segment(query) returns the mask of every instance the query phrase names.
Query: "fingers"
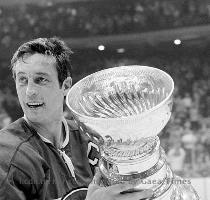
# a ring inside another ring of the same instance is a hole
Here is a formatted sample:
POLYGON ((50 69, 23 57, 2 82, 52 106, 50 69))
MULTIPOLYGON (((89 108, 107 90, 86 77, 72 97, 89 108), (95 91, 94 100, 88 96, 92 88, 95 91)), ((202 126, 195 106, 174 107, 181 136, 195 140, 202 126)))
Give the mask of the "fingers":
POLYGON ((153 193, 153 191, 149 189, 146 189, 138 192, 137 191, 135 192, 123 194, 119 194, 118 196, 120 200, 145 200, 152 197, 153 193))
POLYGON ((109 192, 111 192, 113 194, 119 194, 123 192, 124 191, 133 189, 134 186, 132 184, 126 183, 122 183, 120 184, 116 184, 108 187, 109 192))
POLYGON ((101 188, 100 183, 102 179, 101 173, 98 169, 91 183, 88 188, 87 199, 90 200, 114 200, 112 199, 119 200, 145 200, 153 196, 153 191, 151 190, 146 189, 144 190, 133 188, 133 185, 129 183, 118 184, 106 187, 102 187, 101 188))
POLYGON ((149 198, 153 195, 153 191, 149 189, 142 190, 133 188, 133 185, 129 183, 125 183, 121 184, 118 184, 107 187, 107 192, 112 194, 116 196, 121 200, 130 200, 128 199, 134 200, 138 200, 142 199, 149 198))

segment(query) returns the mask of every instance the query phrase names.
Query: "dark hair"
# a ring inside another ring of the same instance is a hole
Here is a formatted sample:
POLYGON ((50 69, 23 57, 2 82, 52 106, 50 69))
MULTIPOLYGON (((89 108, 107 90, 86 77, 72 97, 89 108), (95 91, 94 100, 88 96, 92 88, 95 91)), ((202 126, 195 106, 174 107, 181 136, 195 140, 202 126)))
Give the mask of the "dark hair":
POLYGON ((56 60, 56 67, 58 74, 58 80, 61 87, 63 82, 67 77, 68 77, 72 75, 71 65, 70 61, 70 57, 73 52, 71 50, 65 43, 65 42, 60 39, 56 37, 51 37, 53 38, 38 38, 31 41, 25 43, 20 46, 14 54, 11 63, 12 70, 18 60, 21 59, 23 60, 25 55, 32 55, 37 53, 45 55, 49 55, 53 56, 56 60))

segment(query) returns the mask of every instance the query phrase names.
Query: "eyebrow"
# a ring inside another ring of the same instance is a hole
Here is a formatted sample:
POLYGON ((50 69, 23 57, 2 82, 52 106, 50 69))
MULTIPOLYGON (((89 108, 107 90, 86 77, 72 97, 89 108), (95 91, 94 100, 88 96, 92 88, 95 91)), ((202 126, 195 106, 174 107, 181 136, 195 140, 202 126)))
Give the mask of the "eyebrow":
POLYGON ((48 73, 38 72, 37 71, 36 75, 46 76, 50 76, 49 75, 48 73))
POLYGON ((18 72, 17 75, 23 75, 27 73, 22 72, 18 72))
MULTIPOLYGON (((45 76, 49 76, 49 74, 47 73, 42 72, 38 72, 34 74, 36 75, 45 76)), ((23 75, 27 73, 24 72, 18 72, 17 75, 23 75)))

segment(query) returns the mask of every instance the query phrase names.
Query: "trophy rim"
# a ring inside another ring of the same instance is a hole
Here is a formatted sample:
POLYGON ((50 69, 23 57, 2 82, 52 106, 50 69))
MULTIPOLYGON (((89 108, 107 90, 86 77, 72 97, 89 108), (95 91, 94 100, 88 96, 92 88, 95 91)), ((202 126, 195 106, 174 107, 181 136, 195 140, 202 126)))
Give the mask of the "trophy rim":
POLYGON ((66 96, 66 104, 70 110, 71 111, 77 116, 80 118, 91 120, 102 121, 117 121, 124 119, 133 119, 140 116, 143 117, 156 110, 166 103, 171 97, 173 93, 174 89, 174 81, 172 77, 169 74, 162 70, 158 68, 153 67, 144 65, 123 65, 121 66, 113 67, 97 71, 86 76, 77 82, 71 87, 66 96), (69 103, 69 97, 72 91, 72 88, 75 87, 85 80, 91 78, 89 77, 94 76, 105 71, 107 72, 112 71, 116 69, 123 68, 136 68, 138 67, 145 68, 149 68, 149 69, 158 71, 167 76, 171 83, 171 89, 167 97, 161 102, 152 108, 142 113, 135 115, 126 116, 118 117, 107 118, 97 117, 93 117, 82 114, 78 112, 74 109, 72 107, 69 103))

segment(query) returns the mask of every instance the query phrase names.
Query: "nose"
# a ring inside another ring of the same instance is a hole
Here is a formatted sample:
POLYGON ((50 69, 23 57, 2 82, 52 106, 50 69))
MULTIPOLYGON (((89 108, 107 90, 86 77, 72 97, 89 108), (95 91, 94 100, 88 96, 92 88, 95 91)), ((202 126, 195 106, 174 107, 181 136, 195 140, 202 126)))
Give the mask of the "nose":
POLYGON ((26 93, 27 97, 30 97, 28 98, 36 96, 38 91, 36 85, 33 83, 34 82, 29 80, 28 83, 26 90, 26 93))

